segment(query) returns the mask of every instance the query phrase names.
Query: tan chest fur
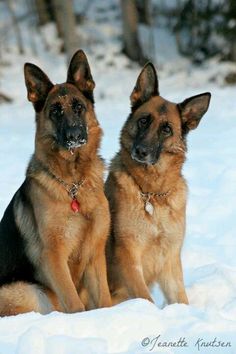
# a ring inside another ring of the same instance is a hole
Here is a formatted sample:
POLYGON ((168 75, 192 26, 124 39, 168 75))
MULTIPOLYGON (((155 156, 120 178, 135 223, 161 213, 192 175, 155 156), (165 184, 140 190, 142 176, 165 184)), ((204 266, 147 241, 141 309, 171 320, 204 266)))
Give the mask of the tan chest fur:
POLYGON ((37 228, 36 235, 32 235, 31 239, 27 238, 28 249, 28 253, 34 264, 39 264, 43 253, 45 249, 51 249, 57 251, 58 247, 63 250, 64 255, 68 260, 70 268, 79 263, 82 257, 89 261, 92 252, 96 244, 101 238, 103 234, 98 232, 98 237, 91 237, 90 232, 96 223, 96 215, 94 212, 95 209, 100 210, 104 213, 104 219, 108 218, 109 212, 106 200, 99 190, 95 190, 89 183, 81 188, 78 193, 77 199, 80 204, 81 209, 79 213, 74 213, 71 208, 71 199, 63 186, 58 186, 57 182, 52 180, 49 184, 47 179, 47 187, 46 191, 43 183, 40 184, 33 182, 31 187, 34 201, 33 205, 35 217, 37 224, 37 228))
POLYGON ((141 266, 146 283, 149 284, 157 280, 159 274, 165 265, 165 263, 173 249, 181 248, 183 242, 185 226, 185 212, 186 186, 183 178, 176 182, 176 188, 167 197, 151 197, 150 201, 153 207, 153 215, 150 215, 145 209, 145 200, 142 198, 140 190, 131 177, 124 172, 115 172, 108 182, 107 189, 112 191, 110 196, 111 210, 113 221, 114 234, 118 244, 121 244, 128 248, 133 247, 137 249, 137 252, 140 256, 141 266), (113 204, 113 198, 117 201, 113 204))
POLYGON ((183 241, 185 221, 183 217, 181 219, 178 217, 179 213, 168 203, 164 202, 153 201, 154 212, 152 216, 146 215, 144 219, 144 223, 147 223, 146 229, 149 231, 144 236, 144 245, 142 248, 142 266, 144 273, 144 277, 148 285, 158 279, 158 275, 162 270, 165 265, 166 260, 170 255, 173 249, 181 247, 183 241))

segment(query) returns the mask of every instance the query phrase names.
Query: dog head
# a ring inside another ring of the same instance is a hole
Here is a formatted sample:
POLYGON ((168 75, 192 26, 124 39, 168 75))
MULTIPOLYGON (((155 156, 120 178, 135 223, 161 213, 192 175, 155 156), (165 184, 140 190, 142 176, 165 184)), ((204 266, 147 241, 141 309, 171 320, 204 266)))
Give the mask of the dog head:
MULTIPOLYGON (((61 151, 66 150, 72 152, 86 144, 88 140, 89 129, 91 125, 91 112, 93 112, 93 92, 95 85, 91 73, 87 58, 83 51, 79 50, 74 55, 70 63, 67 76, 67 82, 54 85, 43 71, 34 64, 26 63, 24 68, 25 80, 28 94, 28 98, 33 104, 36 114, 37 129, 40 137, 48 140, 61 151)), ((92 119, 95 123, 97 118, 92 114, 92 119)))
POLYGON ((187 133, 191 130, 197 127, 202 117, 207 111, 211 97, 210 93, 205 93, 188 98, 179 104, 175 104, 166 100, 159 95, 158 80, 157 74, 153 65, 149 62, 143 68, 137 80, 136 84, 130 97, 131 101, 131 113, 123 128, 121 136, 121 144, 125 150, 129 152, 132 159, 141 164, 152 165, 157 163, 162 153, 177 154, 184 154, 186 149, 185 138, 187 133))

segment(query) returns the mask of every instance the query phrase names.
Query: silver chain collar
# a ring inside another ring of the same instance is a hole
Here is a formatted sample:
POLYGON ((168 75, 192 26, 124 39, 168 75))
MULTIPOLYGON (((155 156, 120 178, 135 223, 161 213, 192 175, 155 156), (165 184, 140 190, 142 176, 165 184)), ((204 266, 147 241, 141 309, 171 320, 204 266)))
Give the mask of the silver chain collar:
POLYGON ((67 191, 69 195, 72 199, 75 199, 79 189, 83 184, 84 182, 84 180, 81 181, 76 183, 69 184, 67 183, 63 180, 55 175, 50 171, 48 171, 51 176, 55 179, 61 184, 64 186, 67 191))
POLYGON ((145 193, 141 192, 140 191, 142 198, 149 199, 152 197, 166 197, 170 192, 170 190, 166 191, 168 192, 161 193, 157 193, 149 192, 145 193))
POLYGON ((140 195, 144 203, 144 208, 147 213, 152 216, 154 212, 154 208, 152 203, 150 201, 151 197, 158 197, 163 198, 170 194, 171 190, 171 189, 166 192, 162 193, 157 193, 151 192, 143 193, 141 188, 133 176, 127 171, 128 173, 139 188, 140 192, 140 195))
POLYGON ((150 201, 151 197, 161 197, 159 198, 165 197, 170 193, 170 189, 169 191, 162 193, 151 193, 153 192, 146 193, 140 192, 142 198, 144 202, 144 208, 147 213, 152 216, 154 212, 154 207, 152 203, 150 201))
POLYGON ((44 171, 45 171, 54 179, 64 186, 69 195, 72 199, 76 199, 76 197, 78 193, 79 188, 83 185, 84 181, 85 180, 82 180, 76 183, 67 184, 69 183, 67 183, 62 179, 54 174, 45 166, 44 166, 40 160, 37 160, 39 164, 40 164, 44 171))

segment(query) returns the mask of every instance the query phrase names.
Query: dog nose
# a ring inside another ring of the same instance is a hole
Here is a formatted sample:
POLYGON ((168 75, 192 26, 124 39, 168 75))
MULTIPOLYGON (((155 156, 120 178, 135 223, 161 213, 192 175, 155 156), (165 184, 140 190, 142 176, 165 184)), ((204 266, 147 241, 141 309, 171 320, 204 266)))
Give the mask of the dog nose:
POLYGON ((140 158, 143 159, 147 157, 149 153, 149 149, 146 146, 142 145, 138 145, 137 147, 136 145, 135 151, 136 155, 140 158))
POLYGON ((84 135, 81 129, 80 129, 76 127, 71 127, 67 129, 66 135, 67 141, 73 141, 75 142, 80 141, 84 139, 85 139, 84 135))

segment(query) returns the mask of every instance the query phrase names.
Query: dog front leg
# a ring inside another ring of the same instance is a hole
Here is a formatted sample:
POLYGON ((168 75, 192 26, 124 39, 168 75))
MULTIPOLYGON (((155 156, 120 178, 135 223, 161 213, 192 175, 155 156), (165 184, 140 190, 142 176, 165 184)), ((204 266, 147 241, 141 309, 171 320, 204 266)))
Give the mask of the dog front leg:
POLYGON ((107 201, 102 191, 102 193, 99 196, 99 207, 95 209, 94 213, 91 216, 91 223, 89 233, 91 240, 91 249, 89 257, 89 261, 86 266, 84 274, 84 284, 89 294, 89 306, 92 306, 96 308, 105 307, 111 306, 111 298, 110 291, 108 286, 105 248, 110 228, 110 215, 107 201))
POLYGON ((96 308, 107 307, 111 306, 111 298, 107 278, 106 262, 105 255, 104 245, 99 245, 96 249, 95 254, 90 261, 86 268, 84 276, 85 285, 89 292, 94 304, 96 308))
POLYGON ((117 271, 121 273, 121 280, 125 285, 131 298, 143 298, 153 302, 147 285, 144 278, 143 271, 140 259, 140 257, 132 252, 132 244, 129 248, 125 247, 121 247, 117 246, 116 251, 115 257, 115 261, 118 265, 117 271))
POLYGON ((52 289, 57 295, 62 305, 66 312, 71 313, 79 311, 84 311, 84 306, 78 294, 72 279, 67 261, 67 257, 63 253, 63 249, 53 248, 55 249, 49 248, 51 249, 46 249, 43 253, 42 259, 43 265, 44 275, 48 281, 52 289))
POLYGON ((169 304, 178 303, 189 304, 185 289, 184 285, 182 267, 181 260, 179 252, 173 252, 170 256, 161 273, 159 281, 161 287, 166 297, 169 304))

